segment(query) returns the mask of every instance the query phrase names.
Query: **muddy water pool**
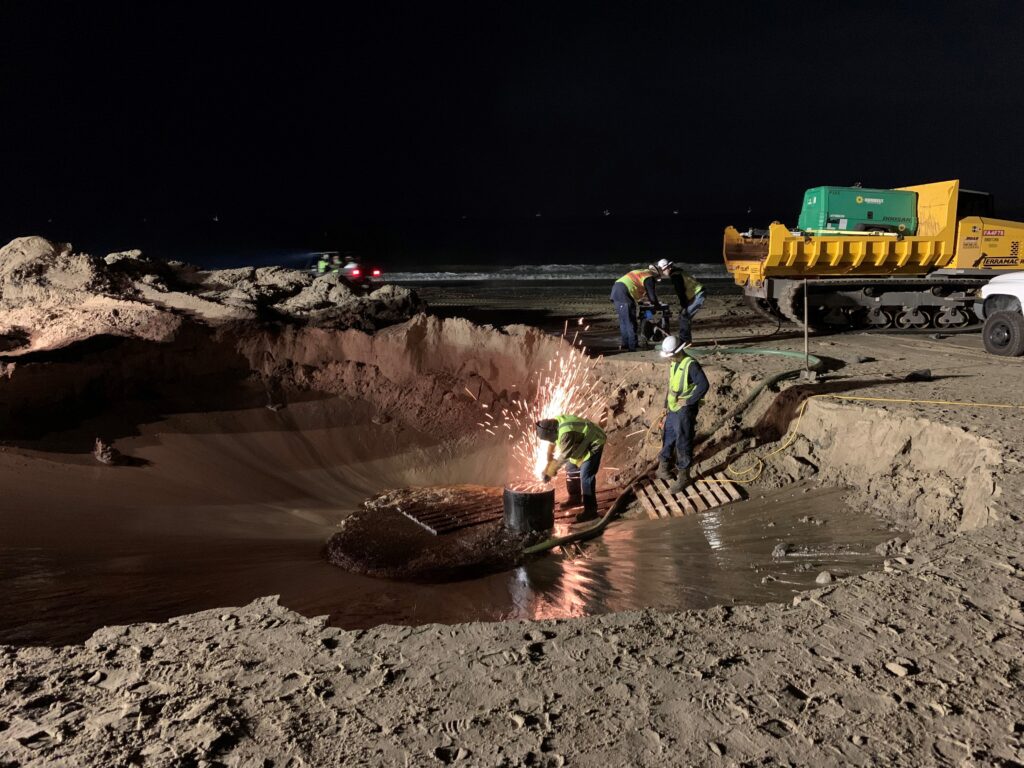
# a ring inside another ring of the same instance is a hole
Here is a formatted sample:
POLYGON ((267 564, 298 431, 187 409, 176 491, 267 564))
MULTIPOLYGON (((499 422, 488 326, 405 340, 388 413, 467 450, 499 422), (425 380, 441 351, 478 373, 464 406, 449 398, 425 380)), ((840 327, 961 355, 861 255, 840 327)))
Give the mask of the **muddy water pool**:
POLYGON ((102 625, 162 620, 188 612, 244 603, 262 595, 279 594, 283 604, 306 615, 328 615, 333 625, 357 629, 376 625, 570 617, 649 607, 670 610, 790 599, 794 591, 811 588, 823 569, 846 578, 881 565, 875 547, 895 534, 872 516, 854 513, 842 503, 842 491, 794 487, 687 518, 655 521, 627 519, 613 524, 600 540, 534 560, 513 570, 449 584, 412 584, 356 576, 325 562, 322 547, 345 512, 384 487, 486 481, 496 462, 486 450, 466 452, 375 424, 373 412, 334 399, 291 406, 280 413, 264 409, 174 416, 140 427, 137 434, 117 441, 118 449, 148 462, 143 467, 99 467, 87 456, 27 449, 0 453, 0 480, 6 492, 0 510, 0 643, 57 644, 80 641, 102 625), (780 542, 788 552, 777 557, 780 542))

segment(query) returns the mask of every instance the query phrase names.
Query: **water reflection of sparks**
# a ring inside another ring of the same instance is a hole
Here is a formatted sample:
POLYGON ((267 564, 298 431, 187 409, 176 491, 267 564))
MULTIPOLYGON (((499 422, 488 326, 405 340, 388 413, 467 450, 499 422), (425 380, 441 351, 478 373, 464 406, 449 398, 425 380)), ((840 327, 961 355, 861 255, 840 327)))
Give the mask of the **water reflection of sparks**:
MULTIPOLYGON (((530 569, 524 566, 514 570, 509 585, 515 617, 536 620, 567 618, 594 615, 608 609, 604 603, 613 595, 620 596, 637 591, 637 562, 631 541, 635 538, 635 530, 628 528, 616 532, 615 549, 620 553, 618 557, 588 557, 586 549, 578 550, 576 557, 564 552, 557 560, 547 562, 554 572, 544 568, 530 569)), ((629 595, 627 601, 636 599, 636 595, 629 595)), ((605 546, 592 542, 589 546, 605 546)))

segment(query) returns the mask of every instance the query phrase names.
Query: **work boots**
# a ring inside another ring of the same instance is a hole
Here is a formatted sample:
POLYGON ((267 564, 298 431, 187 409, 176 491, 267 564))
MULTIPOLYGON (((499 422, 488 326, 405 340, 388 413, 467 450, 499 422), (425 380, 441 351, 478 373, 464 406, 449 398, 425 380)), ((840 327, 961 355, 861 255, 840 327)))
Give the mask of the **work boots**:
POLYGON ((578 475, 571 475, 567 473, 565 479, 565 484, 567 495, 567 499, 560 506, 561 511, 580 506, 583 503, 581 482, 578 475))
POLYGON ((659 463, 656 473, 656 477, 661 480, 668 482, 670 482, 674 479, 674 475, 672 471, 672 466, 669 461, 661 460, 659 463))
POLYGON ((678 470, 678 474, 674 483, 669 488, 669 493, 676 494, 683 492, 691 483, 690 469, 687 467, 678 470))
POLYGON ((588 497, 583 499, 583 510, 575 516, 574 521, 576 523, 591 521, 597 519, 598 514, 596 497, 588 497))

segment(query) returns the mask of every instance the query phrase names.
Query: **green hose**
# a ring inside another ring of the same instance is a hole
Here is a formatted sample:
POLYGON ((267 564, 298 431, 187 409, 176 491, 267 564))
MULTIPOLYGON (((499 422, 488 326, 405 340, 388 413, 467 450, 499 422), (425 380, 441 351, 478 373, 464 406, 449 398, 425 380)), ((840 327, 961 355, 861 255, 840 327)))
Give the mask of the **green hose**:
MULTIPOLYGON (((632 485, 651 470, 649 466, 630 480, 603 517, 592 526, 561 537, 552 537, 523 549, 525 555, 541 554, 557 547, 589 540, 601 535, 610 522, 622 512, 635 495, 632 485)), ((703 442, 716 432, 725 424, 750 406, 765 389, 785 379, 799 375, 805 369, 802 364, 799 368, 787 370, 767 378, 756 387, 736 406, 724 416, 708 431, 697 435, 695 442, 703 442)), ((715 354, 748 354, 787 357, 804 360, 806 356, 802 352, 746 347, 733 348, 701 348, 687 350, 692 357, 703 357, 715 354)), ((812 370, 818 370, 822 365, 822 360, 810 354, 806 360, 812 370)))
MULTIPOLYGON (((774 385, 781 381, 798 375, 804 370, 803 366, 773 375, 762 382, 756 387, 738 404, 726 414, 708 431, 697 435, 695 442, 702 442, 718 431, 723 426, 740 413, 746 410, 765 389, 774 385)), ((805 355, 800 352, 783 350, 742 347, 734 348, 704 348, 689 350, 690 355, 696 357, 702 357, 714 354, 749 354, 786 357, 805 360, 805 355)), ((822 367, 822 361, 817 356, 807 355, 806 361, 810 369, 816 371, 822 367)))

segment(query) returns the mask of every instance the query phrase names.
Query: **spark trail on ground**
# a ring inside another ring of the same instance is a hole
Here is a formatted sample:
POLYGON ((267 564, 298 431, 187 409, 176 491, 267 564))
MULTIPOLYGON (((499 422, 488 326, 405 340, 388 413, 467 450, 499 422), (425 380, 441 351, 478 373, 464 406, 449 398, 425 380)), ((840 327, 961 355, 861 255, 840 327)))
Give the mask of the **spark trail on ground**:
POLYGON ((535 423, 542 419, 550 419, 562 414, 570 414, 599 423, 604 413, 604 402, 596 393, 597 379, 594 368, 601 358, 589 358, 579 336, 590 328, 580 317, 571 334, 567 320, 560 340, 565 342, 543 368, 534 374, 529 387, 521 388, 533 395, 515 399, 509 407, 500 409, 483 407, 483 420, 478 425, 492 435, 503 436, 513 443, 508 484, 518 490, 541 490, 547 486, 541 480, 547 460, 548 443, 537 439, 535 423))

